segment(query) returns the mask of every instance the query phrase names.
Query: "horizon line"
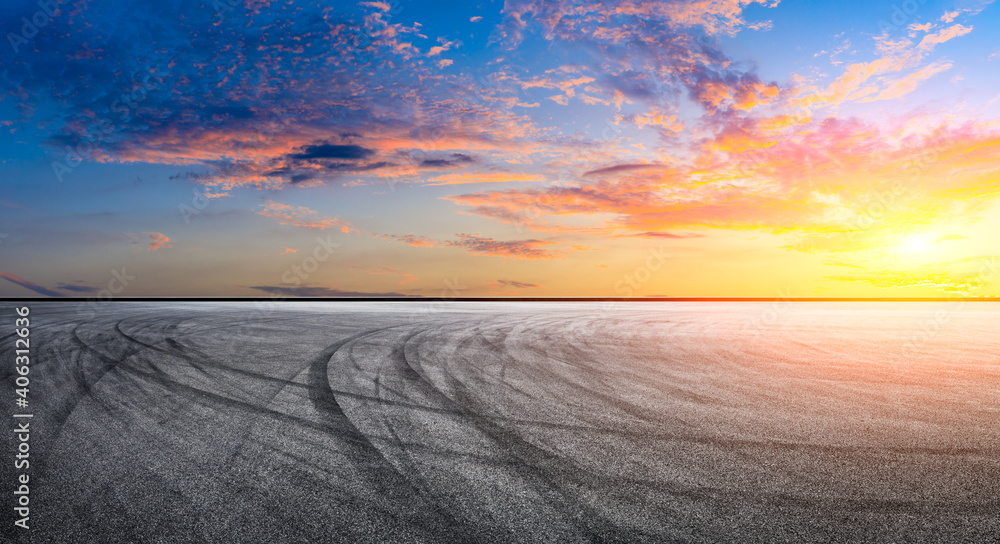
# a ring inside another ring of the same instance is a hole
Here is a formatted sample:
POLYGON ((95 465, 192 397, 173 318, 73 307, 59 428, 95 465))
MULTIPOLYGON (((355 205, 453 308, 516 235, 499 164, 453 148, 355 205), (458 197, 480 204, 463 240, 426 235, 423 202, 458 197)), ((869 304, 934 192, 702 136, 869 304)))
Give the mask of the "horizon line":
POLYGON ((426 297, 415 295, 404 297, 294 297, 154 296, 115 297, 110 299, 78 297, 0 297, 0 302, 77 302, 100 303, 125 302, 943 302, 952 301, 975 302, 1000 302, 1000 297, 782 297, 662 297, 658 296, 636 297, 426 297))

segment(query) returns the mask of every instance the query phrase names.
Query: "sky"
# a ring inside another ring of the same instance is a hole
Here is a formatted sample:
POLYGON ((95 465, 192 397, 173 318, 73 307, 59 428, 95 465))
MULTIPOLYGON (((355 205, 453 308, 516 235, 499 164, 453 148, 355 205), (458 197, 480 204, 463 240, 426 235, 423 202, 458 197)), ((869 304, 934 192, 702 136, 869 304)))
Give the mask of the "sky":
POLYGON ((0 296, 113 298, 134 296, 321 297, 897 297, 1000 296, 1000 8, 990 0, 813 1, 773 0, 620 1, 514 0, 500 2, 240 0, 135 2, 9 0, 2 5, 0 55, 0 296))

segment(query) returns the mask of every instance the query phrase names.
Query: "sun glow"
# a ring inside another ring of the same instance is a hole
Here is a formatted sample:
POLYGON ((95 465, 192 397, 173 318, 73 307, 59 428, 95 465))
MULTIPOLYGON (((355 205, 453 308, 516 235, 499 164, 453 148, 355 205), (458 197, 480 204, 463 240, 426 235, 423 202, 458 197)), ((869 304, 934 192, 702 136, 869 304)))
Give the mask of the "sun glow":
POLYGON ((934 241, 934 237, 927 233, 917 233, 906 236, 897 247, 897 252, 914 255, 927 253, 933 249, 934 241))

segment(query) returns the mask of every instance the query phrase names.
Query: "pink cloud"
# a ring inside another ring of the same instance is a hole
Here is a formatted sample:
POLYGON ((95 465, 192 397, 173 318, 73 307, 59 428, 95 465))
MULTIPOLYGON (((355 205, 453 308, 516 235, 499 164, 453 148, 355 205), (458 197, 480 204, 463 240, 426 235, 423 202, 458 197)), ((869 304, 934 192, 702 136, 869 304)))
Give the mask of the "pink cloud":
POLYGON ((438 241, 424 236, 417 236, 412 234, 402 235, 395 235, 392 234, 388 235, 383 235, 381 239, 388 239, 395 240, 414 247, 437 247, 439 243, 438 241))
POLYGON ((162 233, 156 232, 147 232, 151 240, 147 248, 148 251, 155 251, 164 248, 172 248, 172 241, 169 237, 162 233))
POLYGON ((26 289, 30 290, 45 296, 54 297, 60 297, 64 295, 48 289, 33 282, 24 279, 16 275, 2 271, 0 271, 0 278, 3 278, 26 289))
POLYGON ((986 182, 1000 173, 1000 132, 988 123, 927 127, 926 120, 904 118, 888 128, 857 120, 832 118, 814 122, 800 120, 787 126, 779 136, 745 121, 732 137, 707 139, 701 152, 688 167, 633 165, 601 169, 593 181, 579 184, 470 193, 448 198, 479 215, 522 225, 534 231, 549 231, 548 217, 574 216, 598 218, 606 223, 591 226, 592 232, 615 236, 616 231, 658 232, 670 229, 702 229, 765 230, 775 232, 846 232, 866 228, 867 211, 893 186, 892 206, 881 213, 879 228, 890 229, 929 223, 950 215, 949 207, 966 208, 978 199, 996 199, 996 186, 986 182))
POLYGON ((337 228, 347 234, 353 230, 351 224, 336 218, 317 218, 317 212, 308 208, 283 204, 268 200, 257 213, 277 220, 281 225, 289 225, 312 229, 324 230, 328 228, 337 228))

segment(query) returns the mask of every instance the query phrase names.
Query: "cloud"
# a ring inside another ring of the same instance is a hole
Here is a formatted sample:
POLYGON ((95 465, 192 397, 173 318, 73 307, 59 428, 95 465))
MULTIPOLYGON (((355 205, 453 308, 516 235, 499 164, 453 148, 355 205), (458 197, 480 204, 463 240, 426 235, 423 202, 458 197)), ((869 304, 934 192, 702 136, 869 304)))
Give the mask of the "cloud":
POLYGON ((613 175, 643 171, 656 170, 664 170, 669 168, 666 164, 623 164, 606 167, 588 171, 583 174, 584 177, 607 175, 613 175))
POLYGON ((443 241, 409 234, 407 235, 384 235, 380 238, 395 240, 416 247, 438 248, 445 247, 453 247, 465 249, 468 253, 478 256, 489 256, 519 259, 559 259, 565 255, 565 251, 552 250, 544 249, 544 246, 553 245, 559 243, 554 241, 545 241, 536 239, 501 241, 475 234, 456 234, 457 239, 443 241))
POLYGON ((867 102, 881 100, 894 100, 913 92, 919 85, 919 84, 935 75, 951 68, 953 64, 946 62, 937 62, 929 65, 904 77, 893 80, 876 96, 862 99, 859 102, 867 102))
POLYGON ((53 297, 62 297, 63 295, 57 292, 53 291, 15 275, 0 270, 0 277, 1 277, 13 283, 44 296, 53 297))
POLYGON ((395 292, 369 292, 347 291, 331 287, 315 285, 289 286, 276 286, 258 285, 249 288, 279 295, 297 297, 332 298, 381 298, 385 297, 402 298, 422 298, 416 295, 407 295, 395 292))
POLYGON ((282 254, 286 254, 295 253, 297 252, 297 250, 292 248, 285 248, 282 252, 282 254))
MULTIPOLYGON (((79 147, 102 119, 114 126, 84 160, 112 163, 144 162, 175 165, 185 179, 221 188, 208 196, 239 195, 239 189, 277 191, 329 183, 322 198, 335 198, 338 184, 378 189, 378 182, 439 185, 508 183, 450 190, 459 217, 473 215, 556 235, 682 237, 685 230, 761 230, 818 243, 822 236, 854 232, 883 187, 902 180, 906 190, 873 229, 896 229, 908 222, 923 225, 955 211, 936 211, 934 203, 975 216, 975 198, 987 203, 996 197, 996 124, 965 122, 937 107, 937 115, 884 108, 893 115, 876 122, 819 111, 849 102, 897 100, 952 64, 930 56, 936 47, 971 32, 972 26, 952 22, 912 25, 912 34, 877 35, 874 56, 839 68, 824 80, 773 81, 752 62, 725 54, 734 33, 759 27, 776 2, 741 0, 574 2, 566 0, 508 0, 499 27, 483 50, 485 63, 458 61, 464 69, 439 70, 465 47, 433 33, 436 28, 451 38, 485 27, 451 30, 436 24, 422 26, 392 18, 389 2, 368 2, 339 11, 318 0, 240 4, 222 17, 197 2, 181 1, 183 20, 176 19, 177 6, 152 2, 124 10, 101 4, 54 22, 33 41, 32 50, 3 65, 3 96, 20 117, 19 126, 45 140, 59 159, 66 146, 79 147), (123 93, 135 94, 134 107, 111 108, 123 93)), ((574 248, 536 233, 508 243, 478 235, 432 238, 413 233, 381 237, 415 247, 462 248, 471 254, 523 258, 555 258, 574 248)), ((289 226, 359 232, 347 222, 309 208, 267 201, 254 211, 289 226)), ((876 239, 863 233, 845 247, 873 245, 876 239)), ((838 37, 839 51, 852 49, 848 40, 838 37)), ((424 190, 427 199, 445 190, 424 190)))
POLYGON ((413 148, 467 152, 476 149, 509 149, 529 145, 520 138, 532 128, 529 120, 483 102, 479 87, 462 80, 462 74, 443 75, 418 52, 427 51, 435 59, 461 44, 424 35, 419 27, 393 22, 387 1, 363 3, 375 11, 358 16, 331 9, 324 1, 310 0, 228 7, 224 14, 193 0, 169 6, 153 3, 124 10, 102 5, 52 20, 32 43, 36 54, 17 56, 4 64, 2 93, 20 110, 21 122, 32 127, 53 149, 57 160, 68 160, 65 149, 83 149, 83 161, 183 165, 187 179, 228 191, 240 187, 274 190, 286 184, 322 184, 353 174, 389 170, 401 166, 389 159, 413 148), (396 81, 388 85, 382 66, 391 66, 396 81), (187 15, 178 22, 178 9, 187 15))
POLYGON ((675 239, 700 238, 706 235, 693 233, 684 234, 680 234, 664 231, 648 231, 646 232, 634 234, 634 236, 649 237, 655 237, 675 239))
MULTIPOLYGON (((598 58, 543 73, 517 74, 502 62, 491 66, 482 80, 440 71, 433 62, 462 44, 392 20, 388 2, 365 2, 366 12, 361 18, 332 12, 319 0, 303 0, 252 7, 237 6, 220 19, 214 10, 191 7, 183 21, 176 21, 176 9, 154 3, 123 11, 107 6, 91 6, 71 25, 61 19, 36 40, 39 54, 19 57, 3 75, 6 91, 26 112, 44 110, 53 114, 47 124, 31 119, 29 125, 43 128, 56 153, 83 143, 96 124, 108 116, 114 128, 85 160, 108 162, 143 162, 184 166, 186 179, 220 189, 216 196, 235 195, 235 188, 270 190, 335 182, 362 186, 377 176, 418 182, 421 166, 412 160, 414 150, 484 156, 491 152, 508 156, 571 155, 582 147, 609 148, 614 144, 553 134, 520 108, 544 109, 542 97, 525 95, 539 89, 557 90, 552 99, 568 105, 574 96, 595 107, 622 108, 625 101, 673 102, 684 93, 709 100, 713 114, 741 113, 772 103, 776 86, 760 81, 750 66, 732 61, 720 51, 717 42, 689 29, 699 26, 715 36, 755 26, 743 19, 742 9, 751 4, 774 6, 776 2, 729 0, 651 4, 631 0, 613 5, 511 1, 504 7, 505 25, 530 24, 598 58), (124 113, 108 112, 124 91, 138 90, 142 100, 124 113), (625 43, 634 44, 633 53, 624 57, 613 50, 625 43), (108 24, 121 31, 112 33, 97 31, 108 24), (390 83, 382 66, 393 66, 390 83)), ((652 109, 633 118, 636 123, 674 134, 683 127, 672 115, 652 109)), ((498 175, 491 170, 476 180, 457 178, 431 181, 444 184, 486 182, 498 175)), ((543 176, 519 180, 543 181, 543 176)))
POLYGON ((922 50, 928 51, 940 44, 957 37, 963 36, 971 32, 974 28, 964 26, 960 24, 954 24, 935 33, 929 33, 921 40, 917 47, 922 50))
POLYGON ((881 288, 895 288, 928 287, 967 296, 974 295, 990 282, 980 274, 964 274, 935 270, 931 267, 922 267, 922 270, 912 271, 904 271, 884 269, 860 274, 831 276, 824 279, 835 281, 864 283, 881 288))
POLYGON ((428 51, 427 56, 436 56, 451 49, 451 47, 456 44, 452 41, 440 40, 442 45, 436 46, 431 47, 428 51))
POLYGON ((494 282, 499 286, 504 286, 522 289, 529 288, 539 288, 542 286, 535 284, 522 282, 510 280, 498 279, 494 282))
POLYGON ((742 12, 746 5, 757 3, 770 7, 776 6, 779 2, 764 0, 698 0, 678 2, 646 2, 639 0, 627 0, 616 2, 577 3, 567 0, 509 0, 505 3, 504 12, 510 19, 507 32, 518 37, 526 25, 524 21, 530 18, 543 26, 549 39, 572 32, 600 34, 618 32, 633 32, 632 25, 642 24, 650 26, 665 25, 675 29, 701 27, 709 35, 734 35, 742 28, 767 28, 768 22, 749 23, 743 19, 742 12))
POLYGON ((99 288, 88 285, 80 283, 69 284, 65 283, 60 283, 57 287, 57 289, 65 291, 69 291, 75 293, 90 293, 98 291, 99 288))
POLYGON ((639 128, 648 126, 659 129, 661 134, 666 135, 676 135, 680 133, 685 129, 684 124, 678 121, 676 115, 664 112, 654 107, 648 114, 632 114, 624 117, 624 120, 631 121, 639 128))
POLYGON ((941 16, 939 20, 945 23, 952 23, 958 16, 963 15, 974 16, 978 14, 991 4, 992 4, 994 0, 973 0, 970 2, 961 2, 964 4, 972 4, 959 10, 947 11, 941 16))
POLYGON ((934 33, 927 33, 917 45, 907 38, 893 39, 885 34, 875 37, 876 48, 880 56, 873 61, 848 65, 844 73, 823 90, 813 89, 805 93, 797 99, 797 105, 805 107, 834 106, 853 101, 867 101, 896 98, 912 91, 922 81, 950 67, 950 63, 940 61, 927 66, 919 66, 925 57, 938 45, 971 32, 973 28, 955 24, 934 33), (913 68, 919 68, 912 75, 899 79, 884 78, 881 82, 874 78, 901 72, 913 68))
POLYGON ((151 240, 147 248, 148 251, 155 251, 164 248, 171 248, 172 246, 171 239, 163 233, 157 232, 147 232, 151 240))
POLYGON ((499 172, 470 172, 464 173, 446 174, 430 179, 428 185, 443 185, 464 184, 487 183, 526 182, 527 181, 545 181, 545 176, 538 174, 519 174, 499 172))
POLYGON ((498 241, 493 239, 472 234, 457 234, 458 240, 448 241, 445 245, 455 247, 461 247, 473 255, 502 257, 518 259, 554 259, 562 257, 563 252, 542 249, 542 246, 555 244, 557 242, 544 241, 535 239, 508 241, 498 241))
POLYGON ((418 164, 422 167, 427 168, 447 168, 474 163, 475 159, 467 154, 459 153, 452 153, 449 158, 444 158, 424 159, 418 164))
POLYGON ((470 22, 475 23, 480 21, 484 18, 481 16, 474 16, 469 19, 470 22))
POLYGON ((547 218, 572 216, 598 218, 607 222, 593 226, 595 232, 610 236, 621 230, 644 234, 679 229, 716 229, 763 230, 778 233, 838 233, 837 246, 847 248, 879 243, 873 233, 928 224, 961 211, 972 218, 1000 194, 1000 189, 986 181, 998 174, 1000 131, 991 122, 929 125, 926 118, 902 119, 886 129, 862 120, 829 118, 797 124, 777 137, 759 130, 753 123, 744 124, 742 152, 730 153, 716 145, 705 145, 689 166, 678 165, 672 169, 629 169, 613 171, 611 177, 594 176, 582 183, 476 192, 447 197, 457 204, 471 207, 473 213, 541 231, 548 230, 547 218), (844 239, 843 233, 870 230, 873 234, 844 239), (881 206, 877 222, 868 217, 873 206, 881 206))
POLYGON ((305 160, 316 159, 361 159, 366 158, 372 155, 373 151, 357 145, 339 145, 321 144, 317 145, 306 146, 303 152, 292 154, 292 158, 305 160))
POLYGON ((306 207, 287 205, 268 200, 257 213, 276 220, 281 224, 313 229, 324 230, 328 228, 338 228, 341 232, 348 233, 353 230, 351 223, 335 218, 319 218, 317 212, 306 207))
POLYGON ((367 1, 363 2, 360 2, 359 5, 370 7, 380 10, 384 12, 388 12, 392 9, 390 4, 385 1, 367 1))
POLYGON ((417 236, 412 234, 400 235, 389 234, 381 236, 382 239, 392 239, 414 247, 436 247, 440 244, 438 241, 424 236, 417 236))
POLYGON ((706 71, 698 74, 690 80, 689 87, 691 96, 704 107, 710 114, 717 111, 749 111, 759 106, 765 106, 776 100, 780 93, 780 87, 775 83, 764 83, 753 73, 727 73, 722 76, 706 71))

